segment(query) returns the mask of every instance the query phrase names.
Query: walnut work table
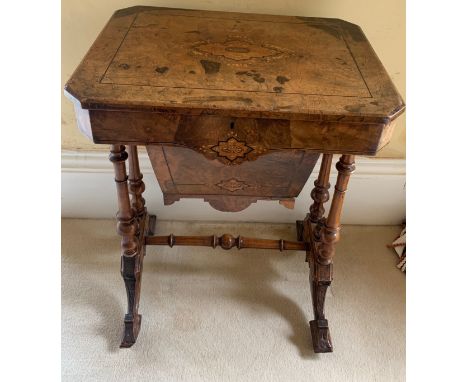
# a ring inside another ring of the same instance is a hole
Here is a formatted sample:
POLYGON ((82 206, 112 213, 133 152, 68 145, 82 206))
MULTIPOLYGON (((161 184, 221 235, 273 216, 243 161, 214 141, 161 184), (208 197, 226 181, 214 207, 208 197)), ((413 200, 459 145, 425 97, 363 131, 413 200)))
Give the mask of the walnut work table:
POLYGON ((124 334, 121 347, 129 347, 136 342, 142 318, 138 311, 143 261, 146 245, 186 245, 231 248, 256 248, 305 251, 309 266, 314 318, 310 323, 314 352, 331 352, 332 346, 328 323, 324 313, 326 291, 332 280, 332 260, 339 237, 341 210, 350 175, 355 170, 354 155, 375 155, 391 138, 394 119, 404 111, 404 104, 381 63, 360 28, 346 20, 203 11, 138 6, 116 11, 102 31, 66 85, 66 93, 74 103, 79 129, 97 144, 110 144, 110 160, 113 164, 118 197, 117 231, 121 236, 121 271, 127 291, 128 309, 124 319, 124 334), (137 145, 145 146, 167 205, 184 198, 202 198, 217 210, 234 212, 242 210, 259 199, 276 200, 290 209, 322 153, 320 171, 311 194, 313 202, 304 220, 297 222, 297 241, 273 240, 230 236, 154 236, 155 216, 148 214, 142 194, 145 188, 139 166, 137 145), (337 164, 338 175, 328 215, 324 218, 324 205, 329 199, 329 179, 333 154, 342 154, 337 164))

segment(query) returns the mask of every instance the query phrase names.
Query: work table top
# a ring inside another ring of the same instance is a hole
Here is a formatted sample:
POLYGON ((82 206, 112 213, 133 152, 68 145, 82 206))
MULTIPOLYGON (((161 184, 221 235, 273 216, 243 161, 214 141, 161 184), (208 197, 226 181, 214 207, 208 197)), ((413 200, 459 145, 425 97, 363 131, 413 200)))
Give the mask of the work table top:
POLYGON ((85 109, 106 109, 154 111, 188 114, 207 114, 262 118, 284 118, 292 120, 309 120, 384 123, 391 121, 404 110, 404 103, 361 29, 356 25, 337 19, 314 18, 189 10, 149 7, 134 7, 116 11, 66 85, 66 91, 85 109))

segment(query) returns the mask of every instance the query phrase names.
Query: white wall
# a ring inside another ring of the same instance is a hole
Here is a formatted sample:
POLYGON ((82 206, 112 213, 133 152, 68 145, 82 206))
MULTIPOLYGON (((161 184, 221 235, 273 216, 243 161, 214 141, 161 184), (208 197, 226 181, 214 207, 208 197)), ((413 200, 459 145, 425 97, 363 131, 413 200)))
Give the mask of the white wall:
MULTIPOLYGON (((348 224, 381 225, 400 224, 405 216, 405 159, 382 159, 358 157, 356 161, 356 171, 351 177, 349 188, 345 201, 342 222, 348 224)), ((116 193, 113 178, 113 167, 107 158, 109 154, 100 152, 64 151, 62 155, 62 217, 98 218, 110 218, 115 216, 117 205, 116 193)), ((294 210, 287 209, 275 201, 259 201, 243 211, 236 213, 221 212, 213 209, 210 205, 199 199, 183 199, 170 206, 163 206, 163 197, 145 150, 140 154, 140 163, 146 186, 145 197, 149 212, 157 215, 158 219, 169 220, 255 221, 266 222, 292 222, 303 219, 311 203, 310 193, 319 168, 319 162, 297 199, 294 210)), ((330 191, 332 192, 336 176, 336 171, 333 166, 330 191)))

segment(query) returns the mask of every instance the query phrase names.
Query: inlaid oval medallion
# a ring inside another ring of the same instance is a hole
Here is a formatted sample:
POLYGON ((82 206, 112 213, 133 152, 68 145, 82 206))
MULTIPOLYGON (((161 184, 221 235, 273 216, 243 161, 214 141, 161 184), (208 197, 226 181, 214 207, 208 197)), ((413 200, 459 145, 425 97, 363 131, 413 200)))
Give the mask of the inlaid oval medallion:
POLYGON ((199 55, 208 56, 214 58, 221 59, 228 63, 236 62, 240 63, 260 61, 268 62, 269 60, 283 58, 290 56, 292 53, 286 49, 266 44, 261 44, 242 38, 229 38, 224 41, 200 41, 192 46, 192 53, 199 55))

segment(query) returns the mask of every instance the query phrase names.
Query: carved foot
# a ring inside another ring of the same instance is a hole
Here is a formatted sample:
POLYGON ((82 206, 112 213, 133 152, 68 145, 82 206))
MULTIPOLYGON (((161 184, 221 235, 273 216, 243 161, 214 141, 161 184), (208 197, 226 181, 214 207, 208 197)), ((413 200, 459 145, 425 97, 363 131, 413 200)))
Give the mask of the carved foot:
POLYGON ((142 315, 138 314, 134 317, 126 315, 124 321, 124 333, 122 341, 119 348, 129 348, 135 343, 139 333, 141 325, 141 316, 142 315))
POLYGON ((122 267, 121 271, 124 281, 127 293, 128 308, 124 318, 124 332, 122 342, 120 346, 122 348, 127 348, 132 346, 137 339, 141 324, 141 316, 138 312, 139 300, 140 300, 141 278, 144 252, 133 256, 122 256, 122 267))
POLYGON ((321 320, 313 320, 309 322, 312 336, 312 340, 313 348, 315 353, 323 353, 332 352, 333 350, 330 333, 328 326, 328 322, 325 318, 321 320))

